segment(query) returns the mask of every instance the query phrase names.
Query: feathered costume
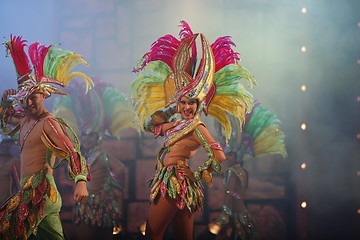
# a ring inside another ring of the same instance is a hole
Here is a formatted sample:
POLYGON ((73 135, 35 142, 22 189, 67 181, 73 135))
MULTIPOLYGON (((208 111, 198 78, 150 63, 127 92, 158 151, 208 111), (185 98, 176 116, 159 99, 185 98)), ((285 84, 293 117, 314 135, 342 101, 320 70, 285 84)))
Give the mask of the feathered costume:
MULTIPOLYGON (((2 100, 0 105, 1 127, 4 133, 12 135, 16 133, 22 127, 20 124, 11 131, 6 130, 6 122, 9 117, 16 116, 17 112, 13 109, 15 99, 22 107, 26 107, 27 96, 35 92, 41 93, 48 97, 52 94, 66 94, 53 85, 53 84, 65 87, 73 77, 82 77, 85 81, 88 90, 93 84, 92 80, 82 73, 78 72, 74 72, 70 73, 71 69, 77 65, 82 64, 87 65, 86 61, 79 55, 73 52, 59 49, 52 45, 50 46, 41 45, 37 42, 28 46, 28 55, 25 51, 26 41, 20 37, 10 36, 10 41, 5 44, 8 53, 13 59, 17 73, 18 90, 16 95, 10 96, 4 101, 2 100)), ((27 239, 30 234, 38 235, 42 236, 43 232, 47 236, 47 239, 62 239, 62 230, 58 215, 61 205, 60 196, 58 192, 54 181, 51 175, 46 174, 46 168, 21 179, 21 188, 19 192, 8 200, 0 209, 0 239, 27 239), (48 227, 48 221, 43 221, 46 215, 50 222, 49 212, 51 212, 52 222, 48 227)), ((76 182, 80 180, 89 181, 91 177, 88 169, 85 158, 81 155, 79 143, 77 136, 65 122, 61 119, 48 116, 43 119, 48 123, 56 134, 61 130, 71 141, 72 145, 63 139, 61 139, 66 148, 62 149, 55 145, 43 130, 40 142, 44 144, 41 148, 46 154, 46 163, 55 168, 50 162, 52 155, 68 160, 69 172, 69 177, 76 182)))
MULTIPOLYGON (((55 116, 65 119, 72 128, 79 134, 90 134, 95 133, 99 140, 105 135, 120 138, 119 134, 121 130, 129 127, 133 128, 137 128, 136 119, 132 106, 123 93, 108 84, 95 80, 96 86, 86 94, 78 91, 81 86, 74 86, 68 91, 69 95, 59 97, 55 99, 53 111, 55 116)), ((88 151, 83 153, 86 158, 91 170, 94 172, 95 163, 100 164, 99 161, 103 161, 102 166, 104 165, 105 179, 100 178, 94 173, 92 181, 94 185, 101 185, 101 191, 95 192, 89 191, 89 197, 86 203, 77 203, 75 208, 73 221, 77 224, 82 223, 93 226, 105 227, 120 226, 120 208, 118 203, 114 196, 113 191, 117 189, 121 191, 122 187, 117 177, 111 168, 109 156, 102 148, 98 141, 98 145, 88 151)), ((113 159, 111 161, 119 161, 113 159)))
MULTIPOLYGON (((242 161, 245 153, 255 157, 270 154, 280 154, 286 159, 287 155, 284 141, 285 135, 279 128, 280 121, 274 113, 270 111, 264 106, 256 102, 251 113, 247 114, 244 131, 234 128, 228 143, 224 148, 225 153, 235 153, 235 163, 228 167, 224 175, 223 184, 225 192, 231 200, 228 206, 225 202, 222 207, 223 213, 220 219, 221 230, 217 239, 226 239, 243 240, 256 239, 256 234, 255 225, 250 214, 247 209, 244 203, 244 197, 248 182, 248 173, 242 166, 242 161), (231 177, 235 177, 236 181, 235 186, 231 186, 231 177)), ((218 134, 222 140, 222 144, 225 144, 225 137, 218 130, 218 134)))
MULTIPOLYGON (((236 45, 227 37, 219 37, 211 46, 203 34, 194 34, 187 22, 181 21, 180 40, 171 35, 167 35, 160 38, 153 44, 149 52, 145 54, 138 64, 134 71, 139 73, 138 77, 134 80, 131 86, 131 92, 139 119, 141 130, 152 131, 157 136, 162 123, 169 122, 174 114, 172 110, 177 106, 179 100, 184 96, 198 100, 197 115, 203 112, 212 116, 222 124, 226 137, 230 138, 231 128, 229 115, 234 116, 238 119, 240 128, 245 119, 245 114, 251 111, 253 102, 252 97, 238 81, 243 78, 251 86, 256 82, 249 72, 238 64, 239 59, 238 54, 231 48, 236 45), (202 55, 196 70, 197 56, 196 39, 200 38, 202 49, 202 55)), ((167 193, 170 197, 178 199, 178 206, 181 210, 185 204, 190 211, 202 208, 202 188, 200 178, 211 186, 211 176, 208 171, 209 166, 217 173, 221 173, 221 167, 215 158, 211 149, 221 149, 217 143, 207 143, 198 127, 203 124, 197 118, 186 121, 179 121, 176 127, 165 134, 165 144, 159 153, 156 174, 150 182, 151 192, 150 200, 154 201, 160 189, 163 196, 167 193), (209 158, 195 173, 198 182, 192 182, 187 178, 178 180, 175 172, 176 166, 164 166, 160 158, 163 153, 168 151, 173 144, 191 131, 195 131, 207 151, 209 158)))

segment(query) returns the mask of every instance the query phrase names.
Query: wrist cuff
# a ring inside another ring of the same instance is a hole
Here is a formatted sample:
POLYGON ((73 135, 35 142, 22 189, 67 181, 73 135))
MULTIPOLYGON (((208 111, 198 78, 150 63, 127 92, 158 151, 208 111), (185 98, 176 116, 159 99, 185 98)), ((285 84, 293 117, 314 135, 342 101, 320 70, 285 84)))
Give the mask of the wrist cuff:
POLYGON ((7 107, 11 107, 12 103, 12 101, 8 102, 10 101, 6 101, 0 100, 0 106, 7 107))
POLYGON ((75 183, 76 183, 81 180, 87 182, 87 177, 86 176, 82 174, 77 174, 79 175, 76 175, 74 179, 75 183))

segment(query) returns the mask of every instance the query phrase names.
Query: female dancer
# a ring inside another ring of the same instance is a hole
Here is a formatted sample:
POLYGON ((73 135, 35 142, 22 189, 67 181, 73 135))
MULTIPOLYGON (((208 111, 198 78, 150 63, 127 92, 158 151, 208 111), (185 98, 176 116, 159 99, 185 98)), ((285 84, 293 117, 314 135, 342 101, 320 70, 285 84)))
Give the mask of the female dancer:
POLYGON ((156 172, 150 183, 151 193, 150 197, 151 205, 147 222, 146 235, 147 239, 161 239, 168 224, 173 223, 174 231, 178 239, 193 239, 193 228, 194 212, 202 209, 202 180, 210 186, 212 185, 212 172, 221 173, 221 162, 225 160, 225 156, 220 145, 216 143, 205 126, 199 119, 199 115, 202 111, 215 117, 221 123, 228 139, 231 129, 227 114, 233 115, 242 123, 246 112, 251 111, 252 101, 251 95, 236 81, 244 77, 250 83, 254 82, 249 72, 237 64, 238 56, 231 48, 232 43, 228 37, 219 38, 211 47, 203 34, 193 34, 187 23, 183 21, 179 40, 170 35, 166 35, 153 44, 150 52, 144 55, 139 67, 135 71, 142 71, 132 84, 132 93, 142 130, 153 132, 155 137, 164 136, 165 142, 158 154, 156 172), (188 163, 191 158, 200 146, 204 147, 209 158, 195 172, 191 170, 188 163), (197 53, 195 41, 199 36, 201 40, 202 58, 195 74, 195 69, 197 53), (181 120, 174 120, 174 113, 180 113, 181 120))

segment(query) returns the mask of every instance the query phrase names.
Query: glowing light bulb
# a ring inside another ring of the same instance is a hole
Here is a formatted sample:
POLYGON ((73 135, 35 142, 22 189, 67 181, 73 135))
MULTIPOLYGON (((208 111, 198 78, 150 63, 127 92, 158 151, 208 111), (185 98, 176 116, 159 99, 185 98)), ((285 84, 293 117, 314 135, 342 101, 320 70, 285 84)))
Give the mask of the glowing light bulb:
POLYGON ((307 207, 307 203, 305 201, 301 203, 301 206, 302 208, 306 208, 307 207))
POLYGON ((301 10, 302 13, 305 14, 307 13, 307 8, 303 7, 301 10))
POLYGON ((307 50, 306 46, 302 46, 301 49, 301 50, 304 54, 307 50))
POLYGON ((303 131, 305 131, 307 127, 305 123, 302 123, 301 126, 300 126, 303 131))
POLYGON ((306 163, 302 163, 301 166, 302 169, 305 169, 307 167, 306 163))
POLYGON ((306 85, 302 85, 300 89, 302 90, 300 91, 304 91, 303 92, 307 90, 307 89, 306 85))

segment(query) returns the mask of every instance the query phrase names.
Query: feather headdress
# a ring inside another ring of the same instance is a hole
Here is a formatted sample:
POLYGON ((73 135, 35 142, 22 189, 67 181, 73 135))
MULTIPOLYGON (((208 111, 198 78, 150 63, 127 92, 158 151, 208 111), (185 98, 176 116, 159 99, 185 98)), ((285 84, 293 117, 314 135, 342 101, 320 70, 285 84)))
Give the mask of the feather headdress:
MULTIPOLYGON (((232 130, 231 138, 228 143, 224 148, 224 152, 236 152, 238 155, 246 153, 256 157, 259 156, 269 154, 280 154, 284 158, 288 157, 284 141, 285 135, 279 128, 280 120, 276 115, 260 103, 256 102, 252 111, 252 112, 246 115, 246 120, 243 131, 235 128, 232 130), (244 148, 240 148, 242 144, 244 148)), ((220 142, 225 145, 224 137, 220 132, 218 127, 215 128, 218 130, 218 135, 220 138, 220 142)), ((236 121, 233 117, 231 120, 236 121)))
POLYGON ((75 132, 79 134, 84 132, 88 133, 95 132, 100 136, 105 133, 118 138, 121 130, 129 127, 137 129, 136 116, 130 102, 123 93, 113 87, 109 84, 95 80, 96 85, 86 94, 82 91, 78 90, 83 88, 75 84, 69 86, 69 94, 66 96, 60 96, 55 98, 53 112, 55 116, 65 119, 75 132))
POLYGON ((23 37, 10 35, 10 41, 4 43, 8 53, 12 58, 16 69, 17 75, 18 91, 14 98, 20 102, 33 92, 42 92, 47 98, 52 94, 58 94, 65 95, 67 94, 56 87, 54 85, 65 87, 73 77, 80 77, 84 79, 86 84, 86 91, 93 86, 92 80, 83 73, 79 72, 70 72, 72 68, 80 64, 88 65, 87 63, 82 57, 82 56, 73 52, 57 48, 53 45, 48 46, 42 45, 37 42, 28 46, 28 54, 25 53, 26 41, 21 38, 23 37))
POLYGON ((218 120, 223 127, 226 138, 230 139, 231 129, 229 115, 235 116, 239 121, 240 130, 245 118, 245 114, 251 111, 253 101, 251 95, 238 80, 243 79, 251 86, 256 83, 250 72, 238 64, 239 59, 238 54, 231 49, 235 45, 230 39, 230 37, 224 37, 218 38, 211 46, 203 34, 194 34, 189 26, 185 21, 181 21, 180 40, 171 35, 167 35, 158 39, 152 46, 149 52, 144 55, 133 72, 138 72, 138 77, 132 82, 131 89, 131 95, 134 100, 137 114, 142 127, 153 113, 160 109, 175 105, 182 96, 198 99, 200 104, 198 114, 202 111, 207 115, 209 114, 218 120), (197 58, 197 52, 195 40, 200 36, 202 50, 202 56, 197 69, 195 69, 197 58))

